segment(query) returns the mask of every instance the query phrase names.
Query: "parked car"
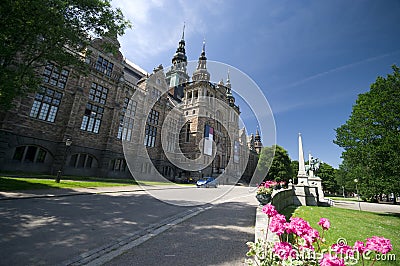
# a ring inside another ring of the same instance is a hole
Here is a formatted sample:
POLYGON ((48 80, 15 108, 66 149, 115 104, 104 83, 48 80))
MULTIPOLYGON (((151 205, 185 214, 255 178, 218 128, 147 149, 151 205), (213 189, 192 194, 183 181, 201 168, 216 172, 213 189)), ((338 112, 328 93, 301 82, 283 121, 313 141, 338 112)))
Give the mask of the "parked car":
POLYGON ((206 177, 202 178, 196 182, 197 187, 207 187, 205 188, 212 187, 217 188, 218 184, 217 185, 217 180, 213 177, 206 177))

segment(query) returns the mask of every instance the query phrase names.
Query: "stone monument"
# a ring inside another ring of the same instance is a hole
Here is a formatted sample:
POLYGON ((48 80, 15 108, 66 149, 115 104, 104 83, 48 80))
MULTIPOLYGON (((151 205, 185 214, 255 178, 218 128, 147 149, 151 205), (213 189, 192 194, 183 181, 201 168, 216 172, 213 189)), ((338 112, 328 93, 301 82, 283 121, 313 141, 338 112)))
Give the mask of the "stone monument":
POLYGON ((298 137, 299 151, 299 166, 297 178, 297 184, 293 186, 294 194, 294 205, 305 205, 310 206, 325 205, 325 201, 324 196, 322 189, 321 179, 313 174, 319 169, 320 162, 317 157, 314 159, 310 153, 309 156, 309 164, 305 167, 302 139, 300 132, 298 137))

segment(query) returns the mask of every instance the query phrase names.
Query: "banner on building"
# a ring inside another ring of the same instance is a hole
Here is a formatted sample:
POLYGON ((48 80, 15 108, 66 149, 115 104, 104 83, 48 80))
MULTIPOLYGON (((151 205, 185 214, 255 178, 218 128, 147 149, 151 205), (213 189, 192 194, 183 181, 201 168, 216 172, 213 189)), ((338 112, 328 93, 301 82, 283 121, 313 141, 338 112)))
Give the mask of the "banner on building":
POLYGON ((240 143, 238 141, 234 141, 234 163, 239 163, 239 155, 240 143))
POLYGON ((208 125, 205 125, 205 131, 204 135, 205 139, 204 144, 204 154, 211 156, 212 154, 213 141, 214 129, 208 125))

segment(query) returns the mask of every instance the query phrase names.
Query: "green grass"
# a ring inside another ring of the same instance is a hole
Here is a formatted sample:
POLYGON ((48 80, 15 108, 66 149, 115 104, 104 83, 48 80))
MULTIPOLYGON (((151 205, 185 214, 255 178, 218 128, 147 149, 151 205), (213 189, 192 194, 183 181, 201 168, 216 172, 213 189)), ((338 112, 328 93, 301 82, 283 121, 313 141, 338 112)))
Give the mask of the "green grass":
POLYGON ((66 189, 71 188, 82 188, 103 187, 122 186, 133 185, 137 185, 136 181, 132 179, 114 179, 98 178, 74 177, 66 176, 58 183, 55 182, 54 176, 51 176, 50 180, 48 176, 43 176, 31 178, 25 177, 12 177, 0 176, 0 191, 8 191, 31 190, 41 189, 62 188, 66 189))
POLYGON ((356 240, 364 241, 368 238, 374 236, 382 236, 391 240, 393 251, 390 252, 396 255, 396 261, 388 262, 388 261, 376 263, 374 265, 400 265, 400 236, 399 232, 400 226, 400 216, 359 211, 338 208, 336 207, 322 207, 302 206, 298 208, 290 207, 285 209, 281 214, 288 214, 293 213, 293 216, 300 217, 308 221, 313 228, 320 229, 320 228, 317 224, 321 217, 330 219, 331 227, 325 235, 327 242, 331 244, 336 243, 337 239, 344 238, 347 240, 348 245, 352 246, 356 240))

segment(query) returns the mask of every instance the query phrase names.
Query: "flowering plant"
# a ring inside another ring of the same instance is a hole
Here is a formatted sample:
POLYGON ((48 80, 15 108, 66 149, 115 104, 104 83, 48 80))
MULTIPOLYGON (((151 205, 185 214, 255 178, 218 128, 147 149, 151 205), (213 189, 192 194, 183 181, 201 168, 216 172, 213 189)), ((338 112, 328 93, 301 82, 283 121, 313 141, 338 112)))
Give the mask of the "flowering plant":
POLYGON ((322 217, 318 223, 321 227, 322 233, 311 227, 309 223, 301 218, 297 217, 291 217, 288 223, 285 216, 278 213, 273 205, 268 204, 263 207, 262 212, 268 216, 268 223, 266 235, 268 238, 268 231, 274 233, 277 237, 275 242, 258 240, 256 243, 252 242, 247 243, 249 250, 246 255, 254 259, 246 259, 248 265, 310 265, 333 266, 355 265, 361 258, 363 266, 366 260, 371 260, 370 254, 376 254, 370 265, 374 264, 378 255, 386 254, 392 250, 392 246, 389 239, 382 237, 375 236, 368 238, 365 243, 361 241, 356 241, 354 246, 349 246, 345 240, 341 238, 334 244, 329 246, 325 243, 324 234, 330 227, 330 221, 322 217))
POLYGON ((256 193, 257 195, 264 194, 272 194, 273 189, 276 188, 283 186, 285 184, 284 182, 268 181, 264 181, 257 187, 257 191, 256 193))

